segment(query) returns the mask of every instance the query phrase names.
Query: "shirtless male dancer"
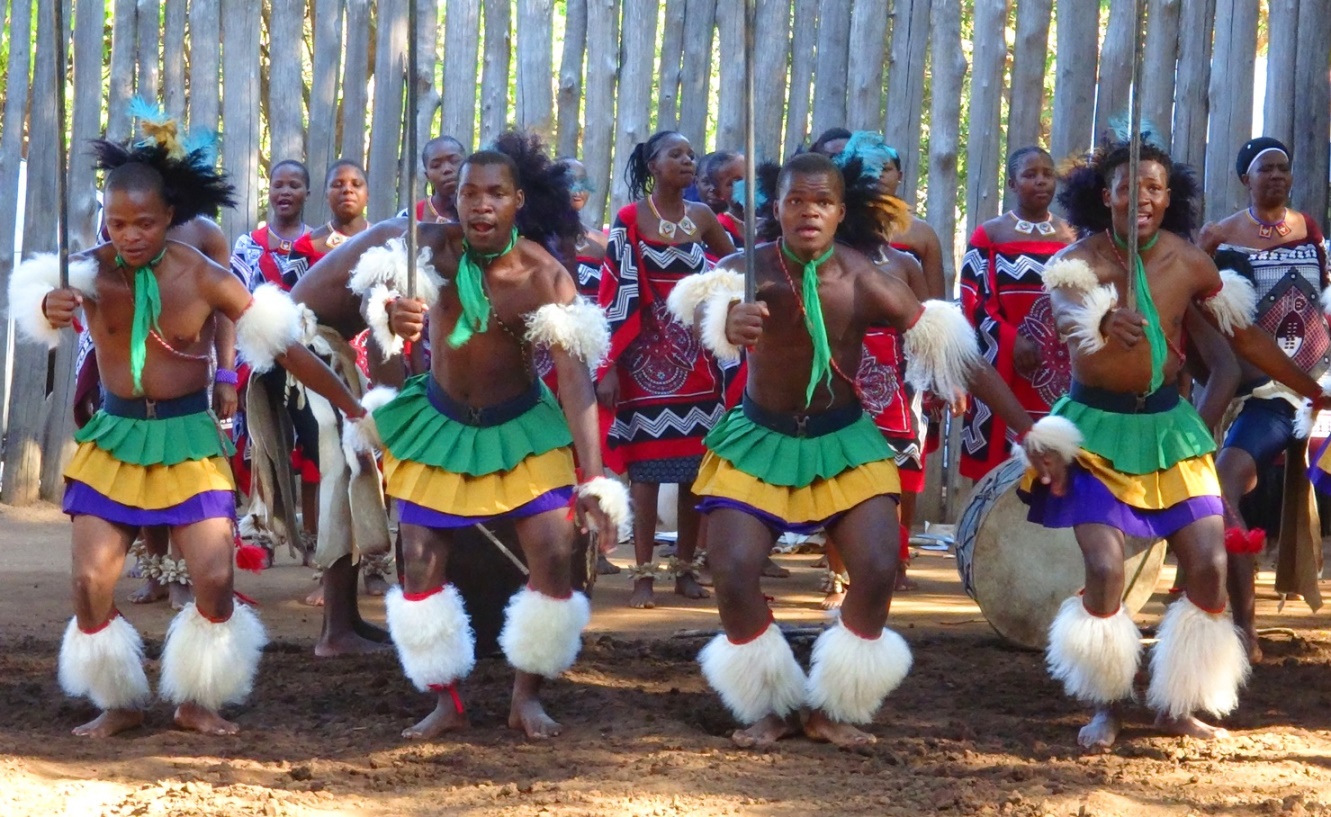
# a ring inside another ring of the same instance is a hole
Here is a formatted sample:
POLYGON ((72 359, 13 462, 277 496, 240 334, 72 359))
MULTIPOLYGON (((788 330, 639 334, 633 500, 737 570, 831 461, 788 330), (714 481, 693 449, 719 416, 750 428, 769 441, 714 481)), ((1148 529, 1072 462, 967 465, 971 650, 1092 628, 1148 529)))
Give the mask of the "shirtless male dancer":
POLYGON ((738 746, 766 746, 802 728, 810 738, 853 748, 876 740, 856 726, 870 721, 884 698, 904 680, 912 661, 905 640, 885 626, 898 560, 897 544, 882 532, 895 531, 899 482, 891 448, 860 404, 850 372, 857 371, 865 331, 874 323, 887 322, 903 333, 910 379, 919 387, 954 396, 970 390, 997 407, 1021 431, 1030 423, 995 371, 981 360, 973 333, 957 307, 933 300, 922 305, 897 276, 879 269, 864 254, 833 242, 845 213, 843 175, 827 157, 807 152, 790 159, 781 171, 774 210, 779 240, 756 247, 757 302, 743 304, 743 257, 736 255, 673 292, 670 301, 677 319, 697 322, 703 342, 720 357, 734 359, 748 346, 748 380, 742 406, 728 412, 706 438, 707 452, 694 488, 708 519, 707 533, 723 632, 699 655, 704 675, 744 727, 732 735, 738 746), (760 567, 778 533, 805 530, 824 526, 837 542, 852 580, 837 623, 817 638, 807 679, 777 625, 759 584, 760 567))
POLYGON ((102 737, 141 725, 150 697, 139 633, 115 610, 113 592, 130 543, 139 527, 167 525, 190 568, 195 597, 171 622, 161 656, 161 694, 176 705, 175 720, 180 727, 210 734, 235 734, 239 726, 220 717, 220 707, 243 700, 251 690, 266 634, 254 611, 233 601, 234 485, 226 457, 231 448, 208 411, 206 391, 216 311, 236 322, 237 347, 259 370, 281 363, 352 418, 365 413, 333 375, 298 343, 300 329, 296 305, 275 289, 261 289, 251 296, 233 275, 189 246, 167 239, 168 229, 232 201, 232 189, 202 151, 186 152, 177 141, 148 140, 127 148, 105 141, 94 142, 99 168, 105 170, 106 223, 111 241, 73 259, 68 288, 59 288, 58 265, 50 255, 34 258, 15 270, 9 290, 11 308, 26 337, 53 346, 81 306, 93 339, 106 394, 101 410, 75 436, 80 444, 65 474, 67 484, 63 507, 73 520, 73 618, 66 629, 59 659, 59 679, 67 694, 88 698, 103 712, 75 734, 102 737))
MULTIPOLYGON (((457 685, 474 667, 474 639, 460 593, 446 581, 454 530, 500 518, 512 519, 530 571, 527 586, 512 596, 498 642, 517 672, 508 724, 533 739, 555 737, 562 728, 546 714, 537 695, 545 678, 556 678, 573 664, 591 611, 586 596, 571 589, 571 556, 575 531, 568 507, 574 505, 579 526, 597 528, 602 546, 610 549, 628 512, 627 490, 603 475, 591 372, 608 351, 608 325, 599 308, 579 298, 572 275, 539 242, 520 236, 515 224, 522 207, 535 207, 575 233, 580 227, 569 203, 566 172, 548 160, 533 139, 506 134, 499 139, 522 150, 519 160, 496 150, 479 151, 462 164, 457 200, 460 223, 418 226, 422 261, 416 277, 420 299, 400 296, 398 273, 406 261, 401 242, 363 253, 351 283, 366 295, 375 334, 390 331, 403 341, 420 342, 429 317, 431 372, 409 379, 404 389, 385 404, 374 392, 367 397, 382 444, 388 494, 397 500, 403 540, 404 580, 386 596, 388 624, 405 672, 419 690, 437 695, 436 709, 403 735, 423 740, 469 726, 457 685), (535 345, 549 346, 561 388, 558 403, 531 364, 535 345), (546 177, 529 200, 522 182, 538 172, 546 177), (584 481, 574 474, 574 448, 584 481)), ((402 231, 391 223, 373 227, 359 248, 402 231)))
POLYGON ((1225 733, 1196 719, 1196 711, 1222 716, 1234 709, 1250 664, 1226 605, 1224 529, 1220 487, 1211 456, 1215 444, 1210 427, 1179 394, 1178 381, 1188 323, 1204 319, 1229 338, 1235 352, 1303 396, 1320 399, 1322 389, 1252 323, 1255 297, 1250 283, 1234 272, 1219 273, 1207 254, 1189 243, 1197 185, 1191 170, 1173 164, 1167 152, 1147 138, 1142 141, 1138 202, 1129 200, 1128 139, 1112 137, 1099 147, 1089 162, 1067 174, 1059 198, 1071 223, 1087 236, 1053 257, 1043 273, 1059 333, 1071 342, 1072 388, 1028 434, 1026 451, 1037 432, 1062 441, 1043 454, 1031 454, 1032 464, 1019 488, 1034 522, 1050 527, 1072 527, 1085 558, 1085 592, 1065 600, 1050 629, 1047 665, 1069 695, 1094 706, 1096 713, 1077 739, 1084 748, 1102 748, 1113 744, 1121 727, 1120 704, 1131 696, 1141 650, 1139 630, 1123 607, 1125 534, 1166 539, 1186 574, 1184 598, 1169 607, 1158 628, 1146 701, 1158 714, 1156 727, 1167 733, 1209 739, 1225 733), (1141 256, 1134 270, 1127 266, 1124 235, 1136 229, 1141 256), (1129 278, 1135 282, 1137 309, 1122 305, 1129 278))

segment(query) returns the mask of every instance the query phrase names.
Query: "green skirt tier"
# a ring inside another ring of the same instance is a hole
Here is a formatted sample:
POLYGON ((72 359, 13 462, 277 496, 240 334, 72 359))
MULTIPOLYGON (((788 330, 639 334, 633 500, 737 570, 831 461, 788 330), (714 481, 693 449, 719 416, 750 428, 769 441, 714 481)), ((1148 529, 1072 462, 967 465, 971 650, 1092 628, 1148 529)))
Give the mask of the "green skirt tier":
POLYGON ((203 412, 163 419, 133 419, 98 411, 84 427, 76 432, 74 439, 78 443, 91 442, 122 462, 140 466, 175 465, 184 462, 231 456, 235 450, 231 442, 222 432, 211 413, 203 412))
POLYGON ((830 479, 847 470, 870 462, 894 458, 894 451, 867 414, 863 414, 851 424, 837 431, 819 436, 800 437, 787 435, 757 424, 744 413, 741 406, 728 411, 704 439, 707 448, 743 472, 774 486, 803 488, 820 479, 830 479))
POLYGON ((1172 408, 1164 412, 1132 414, 1107 411, 1089 406, 1064 396, 1051 407, 1050 413, 1068 419, 1077 426, 1084 438, 1082 448, 1109 460, 1117 471, 1127 474, 1140 475, 1169 469, 1182 460, 1213 452, 1215 448, 1214 436, 1190 403, 1182 399, 1172 408))

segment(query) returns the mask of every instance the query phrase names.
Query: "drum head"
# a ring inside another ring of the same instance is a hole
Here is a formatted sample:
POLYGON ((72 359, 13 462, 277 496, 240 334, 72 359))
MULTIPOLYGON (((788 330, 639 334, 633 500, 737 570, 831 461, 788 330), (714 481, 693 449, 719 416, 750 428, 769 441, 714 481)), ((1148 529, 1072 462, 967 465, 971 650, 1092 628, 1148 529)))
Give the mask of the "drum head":
MULTIPOLYGON (((1050 529, 1027 522, 1027 507, 1016 494, 1016 485, 1023 468, 1011 460, 992 475, 1008 484, 996 496, 991 490, 992 501, 977 526, 969 556, 973 595, 986 619, 999 634, 1016 645, 1039 650, 1047 646, 1048 630, 1062 602, 1084 586, 1084 561, 1071 529, 1050 529)), ((1126 546, 1127 558, 1124 606, 1134 616, 1151 597, 1165 559, 1165 542, 1129 537, 1126 546)))

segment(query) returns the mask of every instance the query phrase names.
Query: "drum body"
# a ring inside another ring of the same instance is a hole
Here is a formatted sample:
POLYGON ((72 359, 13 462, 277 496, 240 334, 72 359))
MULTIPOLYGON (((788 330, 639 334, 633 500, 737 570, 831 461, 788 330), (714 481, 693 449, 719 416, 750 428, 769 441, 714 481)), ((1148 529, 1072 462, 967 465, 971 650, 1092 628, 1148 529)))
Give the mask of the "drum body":
MULTIPOLYGON (((1018 459, 1010 459, 976 483, 956 527, 956 564, 965 591, 979 606, 987 621, 1002 637, 1024 648, 1043 649, 1048 643, 1048 629, 1063 601, 1084 587, 1084 560, 1071 529, 1052 529, 1027 522, 1027 507, 1017 495, 1017 487, 1025 467, 1018 459)), ((1164 563, 1165 541, 1128 537, 1126 543, 1124 607, 1134 616, 1151 596, 1164 563)))
MULTIPOLYGON (((527 578, 498 547, 474 525, 455 531, 447 565, 448 581, 455 585, 462 597, 476 637, 476 656, 494 655, 499 652, 497 639, 503 625, 505 608, 511 596, 525 584, 527 578)), ((596 553, 591 536, 578 533, 575 539, 571 566, 573 588, 590 596, 596 579, 596 553)), ((526 562, 512 521, 502 521, 486 526, 512 553, 526 562)))

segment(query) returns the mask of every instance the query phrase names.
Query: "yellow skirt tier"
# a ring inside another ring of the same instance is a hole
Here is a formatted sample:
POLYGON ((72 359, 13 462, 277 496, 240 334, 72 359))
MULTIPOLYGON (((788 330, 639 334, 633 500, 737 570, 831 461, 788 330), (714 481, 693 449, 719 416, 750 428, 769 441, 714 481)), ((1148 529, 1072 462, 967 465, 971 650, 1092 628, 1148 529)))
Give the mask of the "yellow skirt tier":
POLYGON ((528 456, 510 470, 478 476, 454 473, 413 461, 398 460, 386 452, 382 460, 388 496, 446 514, 469 517, 498 516, 517 509, 553 490, 576 485, 576 476, 572 451, 567 447, 554 449, 543 454, 528 456))
MULTIPOLYGON (((1122 503, 1142 510, 1155 511, 1168 509, 1189 499, 1205 496, 1220 496, 1220 486, 1211 453, 1182 460, 1165 470, 1139 475, 1126 474, 1115 470, 1107 459, 1082 449, 1076 457, 1077 463, 1111 492, 1122 503)), ((1020 490, 1029 493, 1038 481, 1037 472, 1028 468, 1021 481, 1020 490)))
POLYGON ((213 491, 234 491, 234 483, 229 463, 222 457, 186 461, 173 465, 155 465, 145 466, 122 462, 91 441, 80 444, 64 474, 66 480, 81 482, 116 503, 146 510, 159 510, 174 507, 200 494, 213 491))
POLYGON ((704 457, 693 490, 699 497, 715 497, 745 504, 792 524, 804 524, 821 522, 846 512, 863 502, 876 496, 900 494, 901 489, 897 467, 892 460, 878 460, 850 468, 830 478, 816 480, 804 487, 774 486, 740 470, 725 459, 708 450, 704 457))

